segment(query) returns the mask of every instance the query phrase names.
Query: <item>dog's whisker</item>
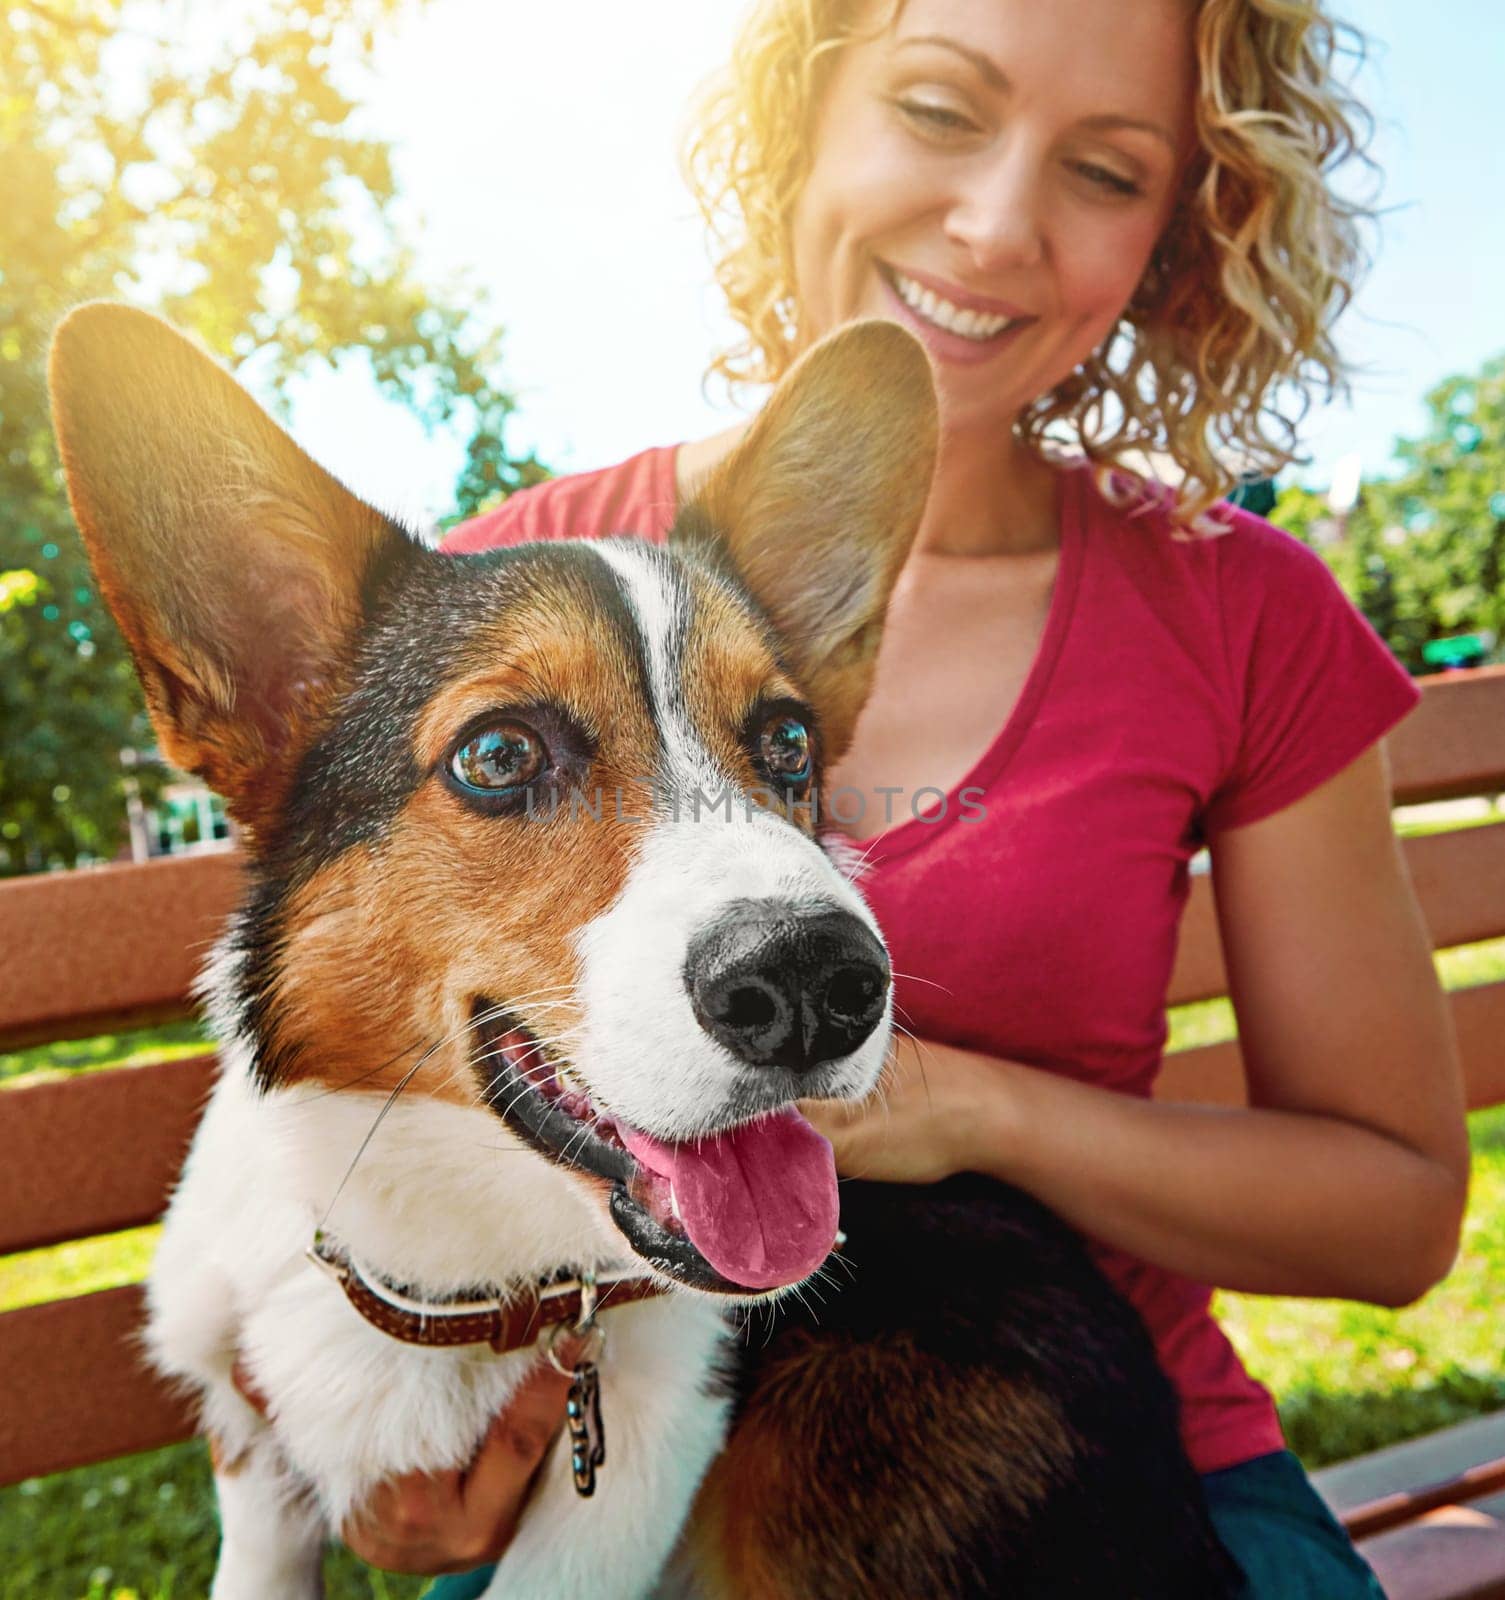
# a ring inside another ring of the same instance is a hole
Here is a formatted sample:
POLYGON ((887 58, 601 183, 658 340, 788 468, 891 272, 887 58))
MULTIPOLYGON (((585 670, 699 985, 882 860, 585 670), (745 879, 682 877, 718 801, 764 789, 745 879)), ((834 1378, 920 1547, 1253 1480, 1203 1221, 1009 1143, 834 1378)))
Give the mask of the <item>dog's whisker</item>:
POLYGON ((844 1286, 838 1282, 834 1274, 837 1267, 847 1274, 847 1282, 856 1281, 856 1268, 844 1251, 832 1254, 818 1271, 825 1281, 829 1281, 833 1287, 839 1289, 844 1286))
POLYGON ((573 983, 545 987, 525 995, 511 997, 469 1017, 451 1038, 458 1037, 466 1031, 473 1031, 492 1023, 515 1015, 519 1008, 554 1009, 569 1002, 545 999, 546 995, 570 992, 574 987, 573 983))
POLYGON ((896 969, 892 969, 892 977, 906 982, 923 984, 937 989, 949 995, 954 995, 954 991, 945 985, 912 973, 902 972, 896 969))
POLYGON ((582 1123, 567 1142, 562 1152, 562 1159, 568 1162, 572 1159, 577 1146, 583 1146, 589 1137, 598 1137, 595 1125, 588 1126, 582 1123))
POLYGON ((814 1325, 819 1326, 820 1318, 815 1307, 807 1295, 809 1285, 808 1280, 806 1284, 793 1286, 793 1293, 804 1311, 814 1325))
MULTIPOLYGON (((487 1020, 493 1020, 507 1014, 507 1007, 497 1006, 466 1021, 462 1026, 428 1047, 415 1063, 403 1075, 387 1097, 336 1188, 319 1226, 326 1227, 335 1205, 353 1173, 398 1097, 425 1063, 439 1050, 463 1036, 487 1020)), ((400 1054, 392 1060, 400 1059, 400 1054)))
POLYGON ((814 1271, 801 1287, 806 1292, 818 1303, 823 1305, 826 1297, 821 1291, 822 1287, 831 1286, 830 1281, 826 1276, 823 1264, 814 1271))
POLYGON ((316 1093, 306 1096, 304 1103, 311 1103, 356 1087, 372 1078, 379 1076, 412 1051, 420 1050, 424 1047, 421 1041, 397 1052, 371 1069, 352 1078, 326 1087, 316 1093))
POLYGON ((439 1046, 436 1045, 426 1052, 402 1077, 387 1097, 382 1107, 362 1141, 335 1190, 319 1224, 320 1229, 327 1227, 329 1218, 345 1187, 386 1116, 410 1081, 439 1046))
MULTIPOLYGON (((931 1098, 931 1089, 926 1068, 926 1056, 933 1058, 934 1052, 928 1044, 911 1030, 896 1021, 893 1025, 895 1031, 911 1041, 916 1048, 916 1060, 928 1103, 931 1098)), ((878 1087, 880 1098, 885 1098, 890 1071, 897 1066, 897 1052, 891 1043, 878 1087)))
MULTIPOLYGON (((562 1033, 554 1036, 543 1036, 531 1034, 525 1047, 516 1053, 522 1060, 530 1060, 548 1048, 564 1048, 568 1054, 568 1047, 574 1040, 573 1034, 562 1033)), ((506 1052, 506 1047, 487 1041, 481 1041, 469 1051, 469 1059, 473 1061, 493 1058, 506 1052)))
POLYGON ((495 1109, 497 1105, 496 1096, 511 1089, 510 1098, 500 1107, 499 1114, 505 1117, 515 1106, 525 1099, 530 1092, 526 1085, 520 1086, 514 1085, 503 1079, 488 1098, 488 1103, 495 1109))

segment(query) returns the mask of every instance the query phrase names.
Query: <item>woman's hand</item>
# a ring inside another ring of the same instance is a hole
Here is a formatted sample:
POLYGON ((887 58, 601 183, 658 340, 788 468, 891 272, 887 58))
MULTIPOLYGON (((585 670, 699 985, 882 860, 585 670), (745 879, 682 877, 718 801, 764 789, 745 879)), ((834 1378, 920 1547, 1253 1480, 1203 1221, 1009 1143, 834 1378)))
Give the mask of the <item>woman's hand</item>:
POLYGON ((846 1177, 915 1184, 933 1183, 967 1168, 965 1122, 978 1094, 1003 1094, 1005 1064, 959 1051, 932 1046, 906 1035, 897 1037, 878 1089, 861 1102, 805 1101, 799 1107, 814 1127, 833 1144, 838 1173, 846 1177))
MULTIPOLYGON (((383 1482, 344 1522, 340 1538, 361 1560, 386 1571, 426 1575, 464 1571, 500 1559, 513 1537, 540 1466, 563 1422, 570 1380, 542 1364, 527 1379, 493 1423, 473 1461, 464 1471, 407 1474, 383 1482)), ((232 1376, 241 1395, 264 1416, 267 1404, 238 1363, 232 1376)), ((564 1339, 558 1355, 567 1368, 574 1354, 564 1339)))

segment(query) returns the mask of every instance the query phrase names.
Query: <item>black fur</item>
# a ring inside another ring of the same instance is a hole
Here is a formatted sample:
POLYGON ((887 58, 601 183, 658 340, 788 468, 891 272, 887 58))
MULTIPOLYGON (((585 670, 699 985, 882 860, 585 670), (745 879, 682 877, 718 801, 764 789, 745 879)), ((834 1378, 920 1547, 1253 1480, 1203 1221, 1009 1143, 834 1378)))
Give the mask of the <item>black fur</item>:
POLYGON ((926 1187, 844 1183, 845 1258, 808 1302, 784 1299, 773 1316, 749 1323, 738 1403, 760 1414, 759 1443, 782 1435, 792 1460, 824 1462, 861 1513, 842 1517, 818 1482, 775 1514, 765 1536, 788 1549, 800 1600, 855 1600, 864 1595, 919 1595, 942 1600, 992 1596, 1034 1600, 1092 1596, 1097 1600, 1214 1600, 1241 1593, 1242 1579, 1212 1532, 1198 1479, 1179 1442, 1176 1399, 1138 1314, 1106 1281, 1075 1234, 1036 1200, 1009 1186, 971 1174, 926 1187), (819 1414, 794 1375, 816 1371, 823 1356, 831 1361, 819 1414), (1036 1411, 1058 1420, 1048 1427, 1029 1425, 1036 1411))

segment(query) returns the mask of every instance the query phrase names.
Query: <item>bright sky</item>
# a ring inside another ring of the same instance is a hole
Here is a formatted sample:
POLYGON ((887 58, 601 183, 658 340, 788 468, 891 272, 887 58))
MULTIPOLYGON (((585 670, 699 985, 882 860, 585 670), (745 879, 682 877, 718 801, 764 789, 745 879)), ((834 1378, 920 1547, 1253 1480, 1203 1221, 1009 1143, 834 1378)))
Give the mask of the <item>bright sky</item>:
MULTIPOLYGON (((511 439, 561 471, 604 465, 642 448, 716 431, 734 417, 725 398, 705 399, 700 377, 722 327, 699 226, 676 170, 676 135, 691 89, 727 52, 743 0, 654 0, 644 7, 615 0, 431 0, 382 45, 372 124, 395 143, 400 180, 417 216, 425 270, 434 282, 459 273, 485 288, 508 331, 505 376, 521 402, 511 439)), ((1385 469, 1395 435, 1420 429, 1422 394, 1443 377, 1505 350, 1505 147, 1498 128, 1505 87, 1505 7, 1496 0, 1347 0, 1346 13, 1374 42, 1360 83, 1380 122, 1374 150, 1385 171, 1385 219, 1374 271, 1343 325, 1345 349, 1368 368, 1350 407, 1333 407, 1308 419, 1309 482, 1326 484, 1338 459, 1356 451, 1369 474, 1385 469)), ((359 370, 310 379, 297 398, 294 428, 303 442, 369 499, 419 519, 446 514, 464 439, 425 435, 412 419, 376 398, 359 370)))

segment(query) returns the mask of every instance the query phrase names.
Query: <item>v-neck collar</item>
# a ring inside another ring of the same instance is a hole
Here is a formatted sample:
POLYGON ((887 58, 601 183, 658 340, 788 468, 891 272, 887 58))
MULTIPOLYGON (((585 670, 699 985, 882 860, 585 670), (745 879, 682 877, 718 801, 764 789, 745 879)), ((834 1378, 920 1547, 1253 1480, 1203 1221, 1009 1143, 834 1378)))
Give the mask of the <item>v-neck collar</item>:
POLYGON ((1031 668, 1017 700, 997 734, 964 777, 947 794, 943 804, 931 821, 915 816, 871 837, 852 841, 873 866, 898 857, 945 833, 962 816, 961 790, 989 788, 997 782, 1029 730, 1047 690, 1069 629, 1079 587, 1086 546, 1086 468, 1064 470, 1060 499, 1061 538, 1059 562, 1046 622, 1031 668))

